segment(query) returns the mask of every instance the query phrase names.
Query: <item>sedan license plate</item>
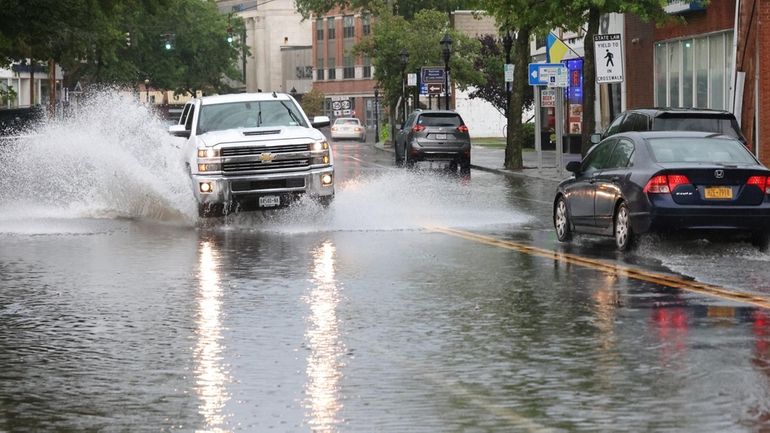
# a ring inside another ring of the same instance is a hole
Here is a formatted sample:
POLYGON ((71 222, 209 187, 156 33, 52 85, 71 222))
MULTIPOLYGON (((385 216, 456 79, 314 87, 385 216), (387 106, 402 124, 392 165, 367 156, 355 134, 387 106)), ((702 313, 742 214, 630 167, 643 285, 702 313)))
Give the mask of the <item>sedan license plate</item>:
POLYGON ((445 134, 435 134, 434 137, 437 140, 445 140, 447 139, 447 135, 445 134))
POLYGON ((280 204, 280 196, 262 196, 258 198, 258 203, 260 207, 272 207, 279 206, 280 204))
POLYGON ((716 199, 720 200, 727 199, 732 199, 733 197, 732 192, 732 188, 728 187, 706 187, 704 191, 704 195, 706 199, 716 199))

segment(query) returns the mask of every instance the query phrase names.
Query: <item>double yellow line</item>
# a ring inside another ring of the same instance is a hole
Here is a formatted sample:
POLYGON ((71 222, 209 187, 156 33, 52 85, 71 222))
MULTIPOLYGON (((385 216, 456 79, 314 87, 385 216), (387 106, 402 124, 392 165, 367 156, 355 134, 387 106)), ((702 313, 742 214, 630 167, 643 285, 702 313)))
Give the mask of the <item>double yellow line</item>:
POLYGON ((637 269, 617 264, 613 264, 572 254, 555 251, 536 247, 516 242, 508 241, 461 230, 444 227, 428 226, 429 230, 493 246, 521 252, 530 255, 586 267, 614 275, 620 275, 638 280, 709 296, 752 305, 766 309, 770 309, 770 298, 748 293, 734 291, 718 286, 685 279, 680 277, 637 269))

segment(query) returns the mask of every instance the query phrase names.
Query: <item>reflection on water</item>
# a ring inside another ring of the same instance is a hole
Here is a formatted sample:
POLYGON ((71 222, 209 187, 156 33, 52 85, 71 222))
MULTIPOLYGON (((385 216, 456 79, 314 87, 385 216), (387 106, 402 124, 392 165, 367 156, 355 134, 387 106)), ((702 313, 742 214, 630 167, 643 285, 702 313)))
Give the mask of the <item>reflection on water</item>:
POLYGON ((339 320, 337 316, 337 307, 339 303, 339 290, 335 278, 335 247, 329 240, 314 250, 313 286, 306 299, 310 309, 306 333, 310 354, 308 358, 306 393, 307 397, 306 406, 309 412, 306 416, 309 424, 314 432, 335 432, 335 425, 340 421, 337 416, 342 407, 339 391, 342 374, 341 370, 344 347, 340 339, 339 320))
POLYGON ((229 399, 225 386, 227 378, 225 367, 222 362, 222 356, 223 348, 220 342, 222 329, 221 317, 222 297, 219 269, 219 256, 208 240, 200 243, 199 260, 199 286, 197 328, 196 333, 197 341, 194 354, 196 366, 195 370, 196 382, 196 389, 200 399, 199 412, 203 417, 207 431, 217 432, 221 431, 225 421, 223 411, 225 404, 229 399))

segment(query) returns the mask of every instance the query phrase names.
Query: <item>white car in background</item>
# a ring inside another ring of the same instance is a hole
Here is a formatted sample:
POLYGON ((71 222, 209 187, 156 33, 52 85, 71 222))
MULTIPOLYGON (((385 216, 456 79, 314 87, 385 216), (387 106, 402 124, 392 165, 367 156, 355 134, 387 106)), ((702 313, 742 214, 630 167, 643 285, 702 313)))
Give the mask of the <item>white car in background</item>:
POLYGON ((344 139, 355 139, 365 143, 366 139, 366 131, 364 127, 357 118, 337 118, 331 128, 331 137, 333 140, 344 139))

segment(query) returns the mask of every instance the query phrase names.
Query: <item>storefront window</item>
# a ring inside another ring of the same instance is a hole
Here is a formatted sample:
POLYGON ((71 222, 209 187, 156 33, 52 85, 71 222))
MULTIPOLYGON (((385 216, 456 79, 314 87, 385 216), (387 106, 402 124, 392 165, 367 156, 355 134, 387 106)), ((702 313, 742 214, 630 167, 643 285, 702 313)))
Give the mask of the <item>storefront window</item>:
POLYGON ((655 106, 694 107, 718 109, 727 109, 730 91, 732 60, 731 43, 733 36, 730 31, 695 38, 662 42, 655 44, 654 63, 655 106))
POLYGON ((682 107, 693 107, 693 79, 694 81, 693 72, 693 55, 694 49, 692 40, 683 40, 682 45, 682 107))
POLYGON ((655 49, 655 69, 654 73, 655 77, 655 86, 656 90, 655 97, 655 102, 656 106, 665 106, 668 104, 667 99, 667 75, 666 71, 667 59, 666 55, 667 45, 663 43, 657 43, 655 49))
POLYGON ((715 35, 709 37, 709 58, 710 80, 710 86, 711 100, 709 108, 718 109, 724 109, 724 90, 725 86, 724 75, 725 54, 724 49, 724 39, 723 34, 715 35))
POLYGON ((669 93, 668 106, 675 107, 680 106, 679 96, 680 86, 679 76, 681 72, 681 63, 680 59, 681 51, 681 46, 679 42, 668 43, 668 85, 669 93))
POLYGON ((705 38, 699 38, 694 40, 695 46, 695 57, 694 61, 695 65, 696 83, 696 107, 704 108, 708 108, 708 40, 705 38))

